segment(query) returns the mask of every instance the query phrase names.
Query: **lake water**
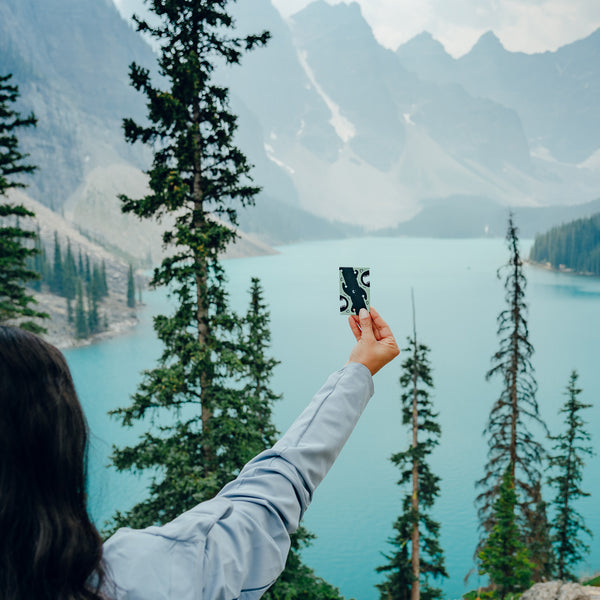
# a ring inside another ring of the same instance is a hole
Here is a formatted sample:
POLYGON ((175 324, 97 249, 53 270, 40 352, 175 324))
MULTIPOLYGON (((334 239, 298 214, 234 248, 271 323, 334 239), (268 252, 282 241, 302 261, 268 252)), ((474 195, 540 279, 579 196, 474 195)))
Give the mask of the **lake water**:
MULTIPOLYGON (((274 417, 279 430, 285 430, 330 373, 345 363, 353 341, 344 318, 338 315, 338 266, 371 266, 371 302, 389 322, 402 348, 412 329, 410 291, 414 288, 419 339, 430 346, 435 386, 434 399, 442 427, 442 440, 432 459, 432 470, 442 477, 441 493, 433 516, 442 522, 441 538, 450 577, 443 585, 446 598, 456 598, 480 582, 474 573, 466 587, 462 580, 473 565, 472 556, 477 540, 474 482, 482 475, 487 445, 481 433, 498 390, 497 382, 486 383, 484 377, 496 346, 496 317, 504 305, 502 282, 496 278, 496 269, 508 259, 503 240, 448 240, 393 238, 361 239, 285 246, 279 255, 226 261, 233 308, 245 312, 251 276, 261 277, 272 318, 272 354, 280 360, 272 386, 285 397, 275 406, 274 417)), ((396 484, 398 473, 387 459, 408 444, 408 433, 401 423, 398 359, 375 376, 375 394, 344 451, 317 493, 305 519, 306 526, 318 536, 313 546, 304 552, 305 561, 349 598, 372 600, 379 598, 374 584, 381 580, 374 568, 386 562, 384 556, 403 493, 396 484)), ((558 413, 572 368, 579 370, 583 401, 594 404, 585 416, 593 437, 600 429, 600 373, 597 365, 600 354, 600 280, 573 276, 527 267, 530 336, 536 350, 534 361, 539 388, 538 399, 542 416, 553 433, 562 426, 558 413)), ((166 306, 164 294, 157 292, 144 296, 148 307, 142 312, 140 325, 128 335, 66 352, 92 431, 89 477, 92 515, 100 525, 116 508, 127 509, 143 494, 144 479, 130 474, 118 474, 106 467, 111 444, 134 442, 137 431, 125 430, 105 413, 112 408, 125 405, 138 384, 140 370, 153 366, 160 349, 151 329, 151 316, 166 306)), ((587 460, 583 488, 593 493, 578 506, 595 535, 588 560, 581 565, 581 574, 592 574, 600 566, 600 511, 595 509, 600 492, 600 456, 587 460)))

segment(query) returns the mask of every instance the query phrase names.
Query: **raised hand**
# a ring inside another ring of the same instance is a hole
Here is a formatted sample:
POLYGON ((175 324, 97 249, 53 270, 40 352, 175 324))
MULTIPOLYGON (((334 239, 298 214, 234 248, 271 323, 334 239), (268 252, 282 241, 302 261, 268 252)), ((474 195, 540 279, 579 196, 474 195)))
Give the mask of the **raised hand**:
POLYGON ((373 375, 400 353, 399 349, 392 333, 388 325, 373 307, 370 312, 363 308, 357 316, 353 315, 349 317, 349 325, 358 343, 352 349, 348 362, 357 362, 366 366, 373 375))

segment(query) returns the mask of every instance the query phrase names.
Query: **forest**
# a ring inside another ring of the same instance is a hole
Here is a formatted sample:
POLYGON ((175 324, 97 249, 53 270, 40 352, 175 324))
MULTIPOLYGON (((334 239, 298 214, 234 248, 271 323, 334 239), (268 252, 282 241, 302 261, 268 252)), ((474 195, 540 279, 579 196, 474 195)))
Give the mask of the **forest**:
POLYGON ((536 235, 534 243, 530 253, 530 259, 536 263, 547 264, 555 269, 572 271, 581 274, 600 275, 600 213, 591 217, 579 219, 553 228, 545 233, 536 235))

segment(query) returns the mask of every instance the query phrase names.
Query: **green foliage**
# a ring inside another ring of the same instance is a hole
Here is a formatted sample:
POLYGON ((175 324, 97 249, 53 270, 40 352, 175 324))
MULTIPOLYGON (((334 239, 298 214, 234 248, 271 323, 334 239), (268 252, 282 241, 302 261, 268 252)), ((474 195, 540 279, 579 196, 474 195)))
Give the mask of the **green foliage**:
POLYGON ((62 295, 69 300, 73 300, 75 298, 77 286, 77 269, 71 247, 70 240, 67 240, 67 250, 63 264, 61 265, 62 277, 62 295))
POLYGON ((128 272, 127 289, 127 307, 134 308, 136 303, 135 296, 135 284, 133 272, 133 267, 130 263, 128 272))
POLYGON ((547 514, 547 505, 542 496, 541 481, 537 481, 532 487, 531 502, 523 507, 525 516, 523 520, 523 540, 533 561, 532 579, 536 582, 550 580, 555 574, 555 556, 551 538, 551 529, 547 514))
POLYGON ((60 295, 64 295, 63 276, 63 267, 62 252, 57 231, 55 231, 54 238, 54 256, 52 272, 52 281, 50 285, 50 288, 53 293, 60 295))
POLYGON ((154 271, 151 286, 167 286, 177 305, 172 315, 157 315, 153 324, 164 349, 156 367, 145 372, 130 407, 114 411, 126 427, 148 416, 150 425, 160 414, 161 427, 151 427, 136 446, 114 450, 113 461, 117 469, 152 470, 154 474, 147 498, 125 515, 117 515, 112 525, 127 524, 136 527, 165 522, 212 495, 238 472, 248 458, 247 443, 257 438, 255 412, 234 384, 243 376, 238 349, 241 320, 229 310, 224 275, 218 256, 236 236, 235 231, 213 217, 217 216, 236 223, 236 207, 251 204, 259 189, 251 185, 247 160, 233 142, 237 118, 229 112, 228 90, 211 82, 215 63, 238 64, 243 52, 267 43, 268 33, 239 37, 230 34, 233 24, 224 0, 150 0, 147 4, 152 21, 136 18, 137 30, 157 40, 161 50, 158 61, 163 89, 154 85, 147 70, 134 63, 130 69, 131 85, 145 95, 148 109, 147 120, 142 126, 131 119, 124 119, 125 138, 130 143, 142 142, 153 146, 154 154, 149 176, 150 194, 137 200, 121 195, 122 209, 143 218, 156 219, 172 214, 174 224, 163 233, 163 243, 172 251, 154 271))
POLYGON ((493 507, 499 494, 503 475, 509 466, 525 528, 533 532, 536 525, 526 521, 535 516, 528 507, 537 501, 534 495, 541 478, 541 469, 545 451, 529 430, 529 424, 539 425, 546 432, 545 426, 540 416, 536 397, 537 385, 531 360, 534 350, 529 338, 525 297, 526 281, 519 249, 518 231, 510 214, 506 237, 510 253, 509 262, 497 272, 499 277, 506 271, 504 283, 507 308, 498 315, 498 328, 499 348, 492 358, 492 366, 485 378, 499 377, 502 383, 501 394, 492 407, 485 432, 488 437, 488 459, 483 477, 477 484, 482 490, 478 496, 479 514, 483 536, 490 532, 494 524, 493 507))
POLYGON ((529 557, 529 553, 522 541, 515 512, 517 507, 517 498, 513 476, 512 465, 508 465, 504 472, 498 492, 498 496, 493 506, 494 524, 484 542, 478 556, 479 560, 479 573, 488 575, 491 583, 494 597, 503 599, 512 594, 523 591, 531 585, 534 566, 529 557))
POLYGON ((263 297, 263 292, 258 278, 251 278, 250 303, 244 319, 244 333, 240 344, 241 354, 242 376, 245 383, 241 391, 243 396, 250 406, 255 406, 257 432, 257 437, 254 444, 249 447, 250 458, 264 449, 264 444, 270 445, 275 442, 276 431, 272 421, 272 404, 276 401, 281 399, 281 395, 276 394, 269 388, 268 383, 272 376, 273 370, 280 362, 266 355, 271 341, 270 324, 270 314, 263 297))
MULTIPOLYGON (((233 22, 227 11, 228 0, 148 0, 152 21, 136 18, 137 30, 155 39, 161 49, 158 60, 162 89, 151 81, 149 71, 133 63, 130 69, 131 85, 145 95, 148 111, 146 124, 124 119, 125 138, 131 143, 141 142, 153 146, 154 156, 149 175, 150 193, 139 200, 121 196, 122 210, 150 220, 172 215, 173 225, 163 233, 163 243, 171 251, 155 271, 150 285, 167 287, 175 302, 173 314, 156 316, 153 324, 164 349, 155 367, 146 371, 130 406, 113 412, 126 427, 141 419, 149 428, 135 446, 113 450, 113 462, 118 470, 152 471, 147 497, 125 514, 118 513, 109 525, 113 528, 123 525, 139 527, 167 521, 213 495, 236 474, 253 454, 271 444, 275 431, 270 421, 270 402, 277 397, 268 388, 271 370, 277 363, 263 354, 268 346, 268 318, 257 282, 253 282, 253 304, 244 320, 230 310, 219 254, 237 237, 234 229, 228 225, 237 223, 237 207, 251 205, 259 189, 251 184, 249 162, 233 142, 238 120, 229 110, 228 90, 212 82, 215 63, 238 64, 244 52, 267 43, 269 33, 237 37, 231 33, 233 22)), ((292 582, 306 575, 307 571, 288 576, 292 582)))
POLYGON ((54 237, 52 266, 48 261, 46 251, 38 236, 36 243, 37 253, 31 262, 31 266, 38 276, 35 289, 42 290, 47 288, 52 292, 66 299, 67 313, 67 319, 69 323, 73 323, 75 337, 82 339, 107 329, 107 323, 100 317, 99 308, 99 303, 108 296, 108 288, 106 278, 106 269, 104 261, 100 264, 90 262, 89 256, 85 254, 85 264, 80 247, 77 261, 72 250, 70 240, 67 240, 66 252, 64 252, 59 239, 58 232, 54 231, 54 237), (78 296, 78 289, 81 293, 81 301, 78 296))
POLYGON ((413 540, 418 539, 420 597, 427 600, 441 597, 441 589, 432 586, 432 579, 440 579, 448 576, 444 564, 443 550, 439 542, 440 524, 432 519, 429 514, 439 493, 439 477, 432 473, 426 459, 438 444, 441 431, 429 392, 433 386, 428 347, 417 343, 416 335, 408 339, 407 358, 402 365, 402 373, 400 377, 403 424, 411 427, 413 443, 407 450, 393 455, 390 460, 402 471, 398 485, 409 488, 402 502, 402 513, 394 524, 395 536, 389 541, 395 551, 386 557, 389 563, 376 569, 386 574, 386 581, 377 585, 382 599, 409 600, 415 579, 412 564, 413 540), (412 537, 418 532, 418 538, 412 537))
POLYGON ((582 515, 576 511, 574 505, 579 498, 591 495, 581 489, 581 484, 583 475, 584 457, 592 454, 589 434, 585 429, 585 423, 580 414, 583 409, 592 407, 579 399, 582 389, 577 386, 578 374, 573 370, 566 391, 567 399, 560 411, 565 417, 566 432, 553 438, 555 442, 550 462, 555 472, 554 476, 549 478, 549 482, 556 492, 553 503, 555 514, 552 539, 556 553, 557 575, 560 579, 577 580, 573 570, 590 548, 582 539, 582 535, 591 536, 591 532, 585 525, 582 515))
POLYGON ((541 263, 550 263, 553 268, 565 267, 580 273, 600 274, 600 213, 591 217, 579 219, 553 228, 546 233, 536 235, 534 244, 530 253, 531 260, 541 263))
POLYGON ((300 556, 301 549, 309 544, 314 537, 301 526, 291 539, 291 549, 287 559, 285 568, 282 574, 273 586, 262 596, 263 600, 344 600, 338 589, 319 577, 315 575, 314 571, 302 563, 300 556))
POLYGON ((20 128, 36 126, 36 119, 32 114, 24 118, 11 107, 19 97, 18 87, 10 84, 11 75, 0 76, 0 323, 14 323, 25 329, 41 334, 46 330, 35 320, 49 317, 46 313, 36 311, 33 307, 36 303, 35 298, 26 292, 25 284, 29 281, 37 279, 37 275, 28 262, 37 252, 35 246, 36 235, 33 230, 21 228, 21 219, 30 219, 36 215, 23 206, 8 201, 5 196, 9 190, 26 187, 20 179, 21 175, 33 173, 35 167, 25 162, 27 156, 20 152, 16 133, 20 128))
MULTIPOLYGON (((243 321, 244 325, 240 343, 241 380, 243 384, 241 391, 247 405, 253 407, 256 426, 252 436, 247 439, 248 460, 274 442, 277 432, 272 422, 272 404, 281 399, 281 395, 275 394, 269 385, 274 369, 280 362, 267 355, 271 339, 270 324, 270 314, 264 299, 259 278, 253 277, 251 281, 249 306, 243 321)), ((342 600, 339 590, 315 575, 314 571, 302 563, 300 555, 301 549, 309 544, 315 537, 302 526, 292 536, 291 547, 283 573, 274 585, 262 596, 266 600, 300 600, 304 599, 327 600, 342 600)))

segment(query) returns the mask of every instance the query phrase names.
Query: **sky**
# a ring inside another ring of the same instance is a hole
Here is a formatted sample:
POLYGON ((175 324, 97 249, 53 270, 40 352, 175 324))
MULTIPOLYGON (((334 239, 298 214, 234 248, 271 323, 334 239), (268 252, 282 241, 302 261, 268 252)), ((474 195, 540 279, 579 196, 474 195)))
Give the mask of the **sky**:
MULTIPOLYGON (((445 46, 447 51, 454 56, 459 56, 469 51, 480 35, 489 30, 494 31, 506 49, 531 53, 552 50, 588 35, 600 27, 600 0, 357 0, 361 7, 364 18, 368 21, 381 44, 394 50, 400 45, 423 31, 428 31, 445 46)), ((282 15, 288 17, 308 4, 312 0, 272 0, 282 15)), ((332 5, 344 0, 326 0, 332 5)))
MULTIPOLYGON (((600 0, 357 0, 364 16, 381 44, 394 50, 400 45, 423 31, 427 31, 443 44, 448 52, 456 57, 468 52, 480 36, 491 29, 499 38, 507 50, 531 53, 551 50, 587 36, 600 27, 600 0)), ((286 18, 306 6, 311 0, 271 0, 277 9, 286 18)), ((128 16, 142 5, 142 0, 113 0, 124 15, 128 16)), ((326 0, 332 4, 350 0, 326 0)), ((253 0, 237 0, 241 2, 250 2, 253 0)))

